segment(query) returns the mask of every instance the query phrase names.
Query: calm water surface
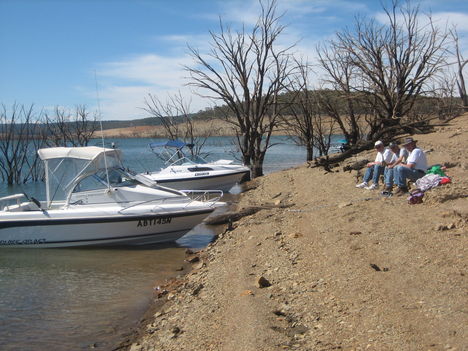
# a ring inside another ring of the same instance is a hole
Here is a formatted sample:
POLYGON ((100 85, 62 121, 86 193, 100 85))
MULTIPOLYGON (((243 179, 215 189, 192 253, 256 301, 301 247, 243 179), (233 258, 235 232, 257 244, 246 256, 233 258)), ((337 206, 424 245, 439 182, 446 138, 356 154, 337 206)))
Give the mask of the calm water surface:
POLYGON ((0 350, 72 350, 89 349, 91 345, 107 350, 113 348, 136 323, 147 307, 151 297, 151 292, 156 279, 163 279, 174 274, 175 265, 182 262, 184 254, 182 249, 167 247, 131 249, 1 249, 0 258, 0 350))
MULTIPOLYGON (((0 350, 85 350, 91 348, 109 350, 116 346, 137 323, 147 308, 152 297, 153 289, 157 282, 178 274, 176 269, 182 266, 185 247, 203 248, 213 239, 214 229, 200 224, 176 243, 170 245, 148 246, 140 248, 84 249, 0 249, 0 350)), ((157 139, 107 139, 107 143, 114 142, 123 152, 125 165, 138 172, 158 169, 163 165, 146 146, 157 139)), ((265 160, 265 174, 305 162, 305 151, 295 145, 286 137, 275 137, 272 142, 279 144, 270 149, 265 160)), ((208 140, 204 149, 208 154, 207 159, 235 159, 236 154, 232 138, 222 137, 213 137, 208 140)), ((25 191, 40 199, 44 198, 43 183, 9 187, 0 184, 0 196, 25 191)), ((232 197, 227 196, 225 201, 231 201, 232 197)), ((238 186, 233 192, 240 191, 238 186)), ((99 145, 98 141, 92 144, 99 145)))

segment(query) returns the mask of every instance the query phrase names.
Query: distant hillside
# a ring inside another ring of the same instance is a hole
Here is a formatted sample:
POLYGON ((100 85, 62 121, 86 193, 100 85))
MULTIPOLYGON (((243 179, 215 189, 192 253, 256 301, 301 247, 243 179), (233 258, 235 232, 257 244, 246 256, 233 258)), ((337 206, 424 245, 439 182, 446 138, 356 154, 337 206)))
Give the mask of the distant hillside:
MULTIPOLYGON (((154 117, 126 120, 112 120, 102 121, 103 130, 112 130, 145 127, 152 127, 156 128, 161 126, 161 122, 159 118, 154 117)), ((460 105, 459 98, 440 98, 421 96, 416 100, 415 109, 420 113, 430 113, 441 109, 442 105, 451 106, 460 105)), ((227 106, 217 106, 213 108, 208 107, 195 113, 191 114, 192 120, 203 122, 214 121, 224 119, 228 116, 233 117, 227 106)), ((318 91, 312 91, 312 94, 321 94, 328 97, 339 110, 346 111, 346 106, 347 100, 343 98, 341 92, 330 90, 322 90, 318 91)), ((356 96, 355 113, 359 114, 368 112, 368 107, 359 92, 352 94, 356 96)), ((291 96, 291 94, 284 94, 281 98, 286 105, 290 102, 291 96)), ((22 123, 15 123, 15 128, 21 129, 22 123)), ((183 122, 183 117, 175 117, 181 122, 183 122)), ((0 123, 0 128, 5 124, 0 123)), ((287 110, 285 114, 289 114, 287 110)))
POLYGON ((161 125, 159 119, 151 117, 147 118, 130 120, 116 120, 102 121, 102 125, 104 130, 110 129, 123 128, 143 126, 157 126, 161 125))
MULTIPOLYGON (((161 124, 159 118, 151 117, 141 119, 125 120, 116 120, 102 121, 103 129, 105 130, 110 129, 127 128, 131 127, 150 126, 160 126, 161 124)), ((206 108, 190 115, 194 119, 203 121, 210 120, 218 119, 222 117, 227 115, 227 107, 223 106, 224 107, 206 108)), ((183 117, 178 117, 179 121, 183 123, 183 117)))
MULTIPOLYGON (((415 103, 414 110, 424 114, 430 114, 446 106, 452 106, 460 105, 460 98, 441 98, 426 96, 419 96, 415 103)), ((151 117, 146 118, 120 121, 103 121, 103 130, 148 126, 156 127, 161 125, 159 118, 151 117)), ((217 107, 212 108, 208 107, 195 113, 191 114, 192 119, 202 121, 208 121, 222 119, 232 114, 226 106, 217 107)), ((343 98, 342 93, 334 90, 325 89, 319 90, 311 91, 311 95, 318 94, 325 96, 341 111, 347 111, 347 100, 343 98)), ((362 98, 362 93, 355 92, 351 94, 355 97, 355 113, 360 114, 369 113, 369 106, 366 104, 366 100, 362 98)), ((282 94, 281 98, 285 104, 289 103, 292 97, 292 93, 282 94)), ((182 123, 184 117, 178 117, 182 123)))

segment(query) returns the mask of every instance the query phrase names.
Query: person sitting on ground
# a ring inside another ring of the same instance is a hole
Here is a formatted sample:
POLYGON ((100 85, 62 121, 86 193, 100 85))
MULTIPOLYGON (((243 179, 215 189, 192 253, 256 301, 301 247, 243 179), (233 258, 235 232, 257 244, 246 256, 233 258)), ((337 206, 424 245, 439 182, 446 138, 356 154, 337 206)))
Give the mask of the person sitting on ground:
POLYGON ((391 160, 386 166, 384 171, 384 175, 385 187, 384 191, 391 192, 393 187, 394 181, 394 168, 398 165, 407 160, 409 153, 405 148, 400 148, 397 143, 391 142, 389 145, 389 149, 394 153, 391 160))
POLYGON ((362 183, 356 185, 357 188, 365 188, 369 190, 373 190, 378 188, 379 178, 384 173, 385 163, 390 162, 393 154, 391 150, 384 148, 383 142, 379 140, 380 141, 375 142, 375 149, 377 150, 377 154, 374 162, 368 162, 367 167, 362 183), (371 179, 374 183, 369 186, 368 184, 371 179))
POLYGON ((402 163, 394 168, 394 180, 398 188, 394 194, 400 195, 404 194, 408 192, 407 182, 407 178, 414 181, 424 176, 427 169, 427 161, 425 153, 416 145, 417 141, 410 137, 405 139, 403 146, 408 150, 409 154, 408 158, 406 163, 402 163))

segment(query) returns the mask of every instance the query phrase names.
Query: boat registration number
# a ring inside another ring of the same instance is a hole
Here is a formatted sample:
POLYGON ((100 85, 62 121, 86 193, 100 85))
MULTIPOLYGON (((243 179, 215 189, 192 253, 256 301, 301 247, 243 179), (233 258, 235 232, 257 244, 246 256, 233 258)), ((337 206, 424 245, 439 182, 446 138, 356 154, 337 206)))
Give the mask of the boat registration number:
POLYGON ((200 176, 209 175, 209 172, 199 172, 194 174, 196 175, 194 176, 200 176))
POLYGON ((46 239, 26 239, 22 240, 0 240, 0 245, 27 245, 40 244, 44 244, 46 241, 46 239))
POLYGON ((138 221, 137 227, 144 227, 171 223, 172 219, 172 217, 158 217, 156 218, 141 219, 139 220, 138 221))

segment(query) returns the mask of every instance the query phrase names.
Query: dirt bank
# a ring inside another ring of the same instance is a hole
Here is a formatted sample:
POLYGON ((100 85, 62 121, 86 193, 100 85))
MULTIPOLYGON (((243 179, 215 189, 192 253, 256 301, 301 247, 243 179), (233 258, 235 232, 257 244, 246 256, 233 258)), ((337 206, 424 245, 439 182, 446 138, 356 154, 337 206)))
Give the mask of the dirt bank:
MULTIPOLYGON (((272 174, 255 181, 256 188, 242 195, 239 207, 256 206, 269 207, 233 223, 233 230, 227 231, 200 254, 200 261, 193 263, 195 269, 182 280, 173 282, 167 294, 161 293, 159 299, 168 300, 147 325, 141 338, 131 346, 131 350, 256 350, 468 350, 467 278, 468 160, 468 114, 433 133, 416 136, 419 146, 426 150, 430 164, 450 162, 448 172, 454 183, 428 191, 421 205, 409 205, 404 197, 383 198, 378 192, 354 188, 356 178, 353 173, 341 171, 329 173, 304 166, 272 174), (267 205, 292 205, 281 208, 267 205)), ((364 158, 373 158, 372 153, 364 153, 345 164, 364 158)))

